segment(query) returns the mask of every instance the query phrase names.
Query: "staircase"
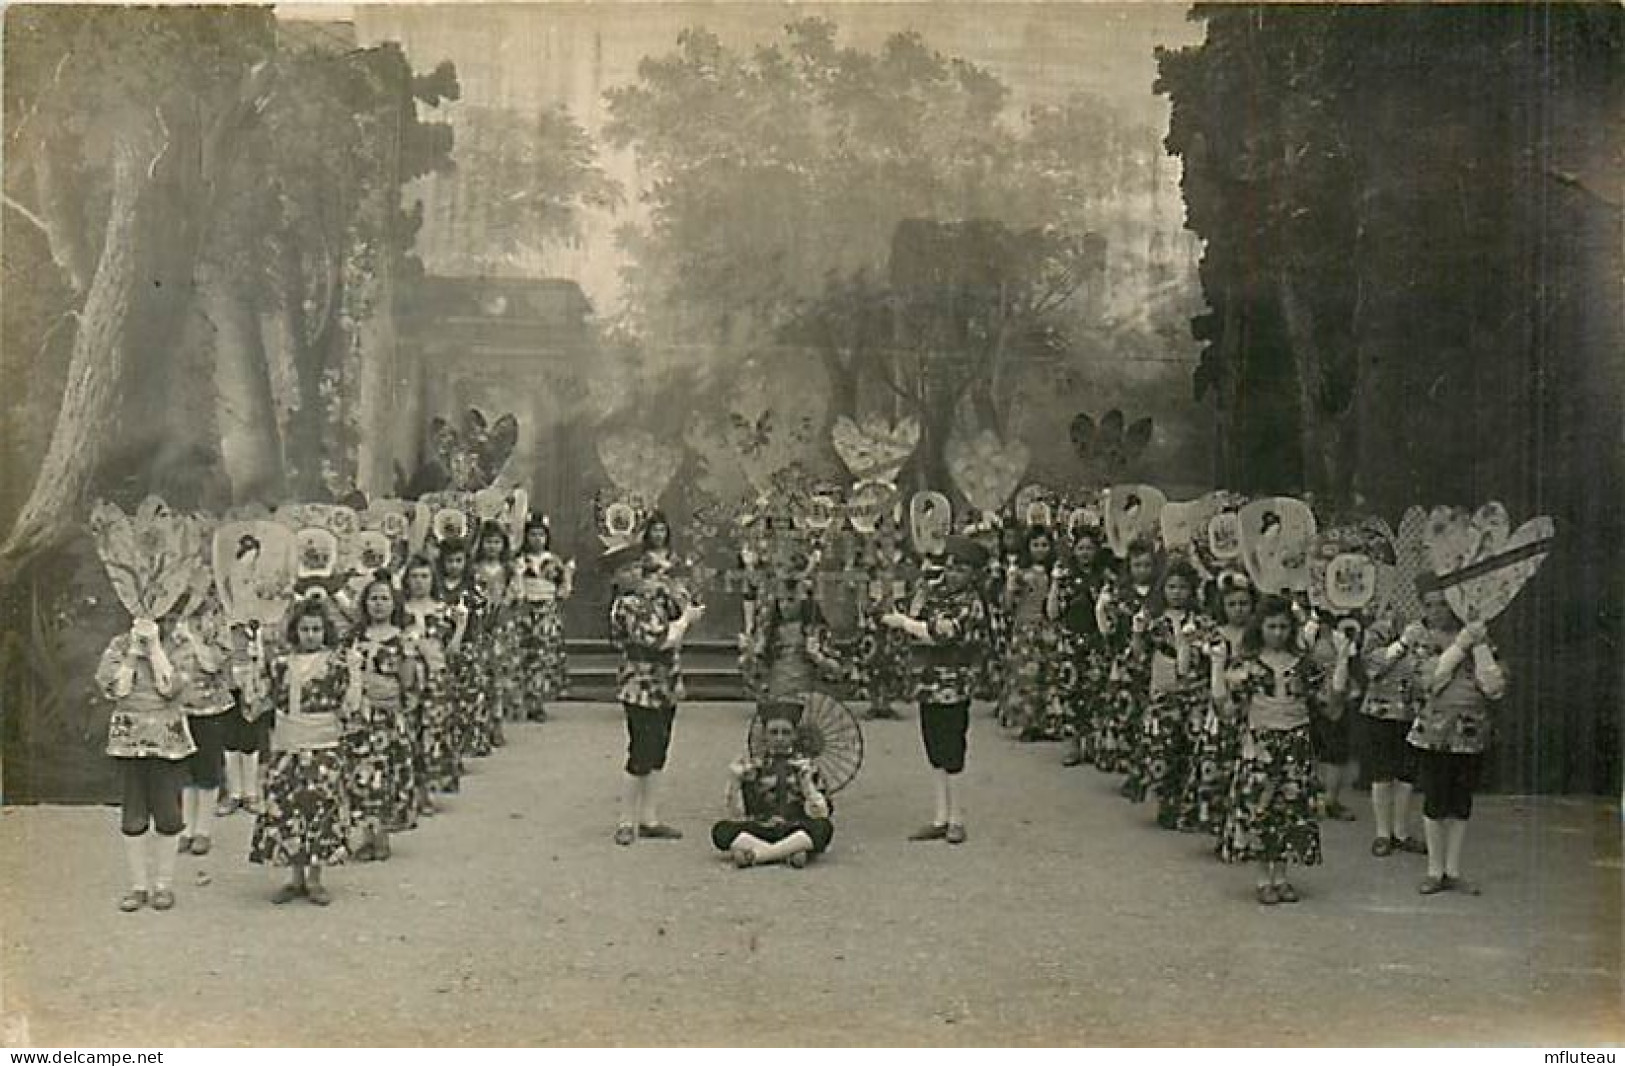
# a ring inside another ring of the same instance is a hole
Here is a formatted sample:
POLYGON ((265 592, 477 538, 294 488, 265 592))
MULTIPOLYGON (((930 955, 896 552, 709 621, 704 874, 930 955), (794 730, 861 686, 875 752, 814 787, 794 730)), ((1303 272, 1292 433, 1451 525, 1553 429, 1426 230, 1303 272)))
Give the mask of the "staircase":
MULTIPOLYGON (((737 645, 729 641, 686 641, 682 651, 682 667, 687 700, 698 701, 743 701, 747 698, 739 671, 737 645)), ((609 642, 604 640, 573 639, 566 642, 570 685, 569 700, 585 702, 614 702, 616 698, 616 673, 621 658, 609 642)))

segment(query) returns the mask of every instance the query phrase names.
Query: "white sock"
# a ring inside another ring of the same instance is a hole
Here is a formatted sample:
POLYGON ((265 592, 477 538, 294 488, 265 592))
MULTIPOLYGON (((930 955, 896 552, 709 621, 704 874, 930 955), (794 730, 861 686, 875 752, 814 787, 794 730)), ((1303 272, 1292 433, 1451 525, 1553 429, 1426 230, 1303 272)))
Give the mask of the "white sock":
POLYGON ((647 775, 643 779, 639 812, 639 824, 646 826, 653 826, 659 824, 657 809, 657 780, 660 772, 654 771, 647 775))
POLYGON ((224 771, 226 790, 227 794, 234 798, 240 798, 243 793, 243 757, 242 753, 227 751, 224 755, 224 771))
POLYGON ((122 834, 129 878, 131 889, 146 892, 149 886, 148 875, 148 848, 147 833, 137 835, 122 834))
POLYGON ((242 777, 241 782, 243 798, 258 803, 260 791, 259 768, 260 758, 258 752, 242 753, 242 777))
POLYGON ((1394 835, 1404 839, 1410 839, 1409 824, 1410 803, 1414 790, 1414 785, 1397 780, 1392 786, 1393 803, 1392 810, 1392 824, 1394 835))
POLYGON ((1423 823, 1427 849, 1428 876, 1438 878, 1445 873, 1444 864, 1445 860, 1446 834, 1445 827, 1442 822, 1424 816, 1423 823))
POLYGON ((1445 874, 1456 879, 1461 876, 1461 859, 1468 822, 1462 819, 1448 819, 1443 822, 1446 840, 1445 857, 1445 874))
POLYGON ((214 806, 210 801, 212 797, 210 792, 202 790, 190 790, 196 798, 196 808, 193 821, 189 823, 189 833, 194 837, 210 838, 215 814, 214 806))
POLYGON ((1395 835, 1394 828, 1391 818, 1394 807, 1392 795, 1394 786, 1392 782, 1380 782, 1371 784, 1371 801, 1376 827, 1376 840, 1385 840, 1395 835))
POLYGON ((621 801, 620 825, 633 825, 637 824, 642 801, 642 784, 643 778, 635 775, 627 774, 623 782, 621 801))
POLYGON ((962 804, 959 797, 958 791, 954 786, 954 777, 945 773, 943 776, 946 793, 947 823, 954 825, 964 825, 964 813, 962 804))
POLYGON ((939 769, 934 771, 935 814, 932 824, 943 825, 948 823, 950 814, 950 790, 949 775, 944 771, 939 769))
POLYGON ((183 821, 183 835, 190 837, 196 835, 195 827, 197 823, 198 813, 202 798, 202 791, 189 785, 182 788, 181 794, 183 821))
POLYGON ((178 856, 173 836, 155 835, 155 839, 158 843, 157 852, 156 873, 154 881, 154 890, 165 890, 172 889, 178 856))

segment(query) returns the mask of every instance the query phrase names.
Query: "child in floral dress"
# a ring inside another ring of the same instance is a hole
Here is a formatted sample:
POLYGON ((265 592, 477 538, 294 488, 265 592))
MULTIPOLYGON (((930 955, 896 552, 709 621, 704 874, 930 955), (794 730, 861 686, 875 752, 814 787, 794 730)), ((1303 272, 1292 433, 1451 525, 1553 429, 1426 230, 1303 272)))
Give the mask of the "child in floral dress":
POLYGON ((1003 612, 1010 637, 1005 653, 1004 689, 1001 697, 1000 719, 1005 728, 1018 731, 1021 740, 1030 741, 1056 738, 1048 730, 1055 720, 1050 713, 1051 702, 1056 698, 1054 679, 1059 647, 1054 621, 1046 615, 1053 564, 1051 538, 1047 527, 1029 527, 1021 559, 1008 568, 1002 591, 1003 612))
POLYGON ((1060 663, 1055 704, 1061 716, 1058 731, 1067 743, 1061 764, 1072 767, 1095 759, 1095 724, 1110 671, 1111 659, 1095 619, 1095 602, 1112 577, 1102 554, 1098 533, 1091 529, 1080 528, 1073 533, 1071 556, 1051 585, 1048 613, 1055 621, 1060 642, 1060 663))
POLYGON ((291 650, 270 663, 265 713, 274 714, 273 757, 267 772, 264 804, 254 829, 250 853, 251 862, 289 868, 292 878, 271 897, 279 905, 301 898, 325 907, 332 899, 322 880, 322 869, 343 862, 346 854, 346 785, 341 740, 344 719, 359 712, 363 693, 363 653, 356 647, 347 654, 337 648, 337 631, 323 607, 309 601, 294 605, 287 620, 291 650))
POLYGON ((496 522, 483 523, 475 548, 471 588, 465 601, 470 611, 469 635, 464 640, 472 662, 471 683, 480 687, 484 696, 475 704, 469 754, 484 756, 505 743, 502 727, 505 708, 514 701, 517 687, 516 664, 508 612, 510 575, 508 534, 496 522))
POLYGON ((448 606, 437 594, 434 566, 426 557, 418 556, 409 561, 404 572, 407 652, 417 661, 418 680, 415 751, 419 810, 426 815, 436 813, 433 794, 456 794, 460 787, 461 762, 454 716, 455 694, 450 664, 458 658, 467 618, 467 610, 460 605, 448 606))
POLYGON ((391 857, 390 834, 410 830, 416 826, 420 798, 415 777, 416 735, 407 701, 416 693, 416 659, 407 653, 404 609, 387 577, 377 577, 361 591, 358 606, 361 615, 345 645, 361 654, 362 698, 357 712, 347 722, 343 740, 352 824, 360 839, 353 856, 361 861, 385 861, 391 857))
POLYGON ((1105 773, 1124 773, 1130 770, 1138 739, 1149 680, 1144 669, 1149 660, 1133 652, 1132 637, 1137 626, 1143 631, 1149 620, 1143 613, 1156 581, 1158 565, 1156 549, 1150 542, 1138 541, 1128 547, 1126 572, 1120 581, 1107 584, 1096 604, 1096 623, 1112 659, 1104 708, 1098 718, 1095 767, 1105 773))
POLYGON ((567 694, 567 670, 562 604, 573 594, 575 566, 551 551, 551 528, 544 517, 535 516, 526 523, 523 550, 515 563, 510 588, 510 624, 512 653, 516 657, 514 692, 508 711, 512 717, 545 722, 548 704, 567 694))
MULTIPOLYGON (((1190 791, 1195 797, 1197 826, 1216 837, 1221 833, 1228 804, 1230 786, 1239 757, 1245 720, 1234 701, 1208 699, 1192 763, 1190 791)), ((1216 634, 1224 641, 1223 656, 1228 661, 1239 661, 1245 636, 1254 614, 1257 600, 1255 589, 1245 574, 1235 571, 1225 571, 1215 580, 1215 595, 1220 623, 1216 634)))
POLYGON ((1318 865, 1322 858, 1319 827, 1315 817, 1318 782, 1309 727, 1315 703, 1324 699, 1340 699, 1346 687, 1348 664, 1354 650, 1345 641, 1340 644, 1337 665, 1329 682, 1314 659, 1301 647, 1297 619, 1290 602, 1272 595, 1261 603, 1239 662, 1226 664, 1224 643, 1216 640, 1209 648, 1214 699, 1235 701, 1247 722, 1221 839, 1220 859, 1228 863, 1256 861, 1265 865, 1255 891, 1260 904, 1295 903, 1301 897, 1285 875, 1288 864, 1318 865))
POLYGON ((1211 699, 1210 672, 1204 650, 1218 638, 1216 626, 1196 609, 1197 573, 1189 562, 1178 558, 1165 570, 1155 615, 1143 639, 1150 659, 1147 709, 1142 730, 1144 757, 1138 768, 1144 776, 1134 779, 1136 800, 1143 799, 1147 791, 1154 791, 1159 801, 1157 823, 1164 829, 1187 831, 1196 828, 1197 814, 1195 798, 1186 792, 1198 736, 1211 699))

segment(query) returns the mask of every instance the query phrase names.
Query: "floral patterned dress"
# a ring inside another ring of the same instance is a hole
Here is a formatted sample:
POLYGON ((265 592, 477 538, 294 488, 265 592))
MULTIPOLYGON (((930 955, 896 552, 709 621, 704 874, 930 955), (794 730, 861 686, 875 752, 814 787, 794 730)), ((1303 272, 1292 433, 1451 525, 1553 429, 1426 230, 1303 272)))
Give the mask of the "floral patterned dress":
POLYGON ((1056 735, 1079 738, 1081 753, 1086 761, 1094 761, 1097 737, 1095 723, 1100 713, 1111 667, 1111 656, 1097 626, 1094 609, 1105 575, 1069 567, 1062 576, 1056 598, 1060 613, 1057 625, 1059 652, 1056 685, 1057 698, 1051 706, 1060 719, 1051 723, 1050 731, 1056 735))
POLYGON ((1102 639, 1111 662, 1102 712, 1098 717, 1095 747, 1097 769, 1107 773, 1130 772, 1139 740, 1142 719, 1149 688, 1149 657, 1134 654, 1131 639, 1132 620, 1149 595, 1149 589, 1115 588, 1110 599, 1100 611, 1102 639))
POLYGON ((1056 701, 1057 666, 1060 656, 1060 642, 1057 628, 1045 614, 1051 576, 1043 567, 1035 566, 1013 572, 1008 578, 1005 593, 1006 615, 1009 631, 999 718, 1006 728, 1019 730, 1022 737, 1028 739, 1057 739, 1060 733, 1051 731, 1059 722, 1059 715, 1053 711, 1056 701))
MULTIPOLYGON (((1217 701, 1209 698, 1193 755, 1188 792, 1195 797, 1197 827, 1215 836, 1221 832, 1228 807, 1230 787, 1239 759, 1245 723, 1244 709, 1232 700, 1217 701)), ((1224 626, 1219 631, 1229 645, 1231 661, 1239 659, 1243 630, 1224 626)))
POLYGON ((1306 654, 1279 673, 1259 658, 1248 658, 1226 669, 1228 695, 1247 716, 1240 756, 1232 781, 1227 813, 1221 833, 1219 857, 1227 863, 1254 861, 1316 865, 1322 861, 1320 834, 1315 815, 1319 784, 1309 724, 1328 682, 1320 666, 1306 654))
POLYGON ((978 698, 1001 705, 1006 684, 1005 672, 1010 633, 1009 621, 1004 608, 1004 592, 1008 570, 1006 565, 995 558, 990 561, 981 581, 981 593, 985 605, 986 631, 986 646, 974 694, 978 698))
POLYGON ((864 612, 859 649, 857 698, 866 700, 873 711, 887 713, 895 702, 907 700, 911 694, 910 648, 906 636, 878 623, 878 618, 907 601, 908 592, 904 558, 899 552, 876 559, 869 569, 865 592, 869 609, 864 612))
POLYGON ((841 665, 828 648, 826 628, 811 599, 784 600, 775 598, 765 604, 757 621, 753 644, 753 658, 758 665, 760 689, 756 696, 760 700, 773 701, 794 699, 816 689, 819 677, 838 676, 841 665))
POLYGON ((375 826, 391 833, 413 829, 417 822, 417 728, 408 707, 408 694, 401 677, 408 654, 404 635, 396 633, 383 639, 355 638, 347 646, 359 648, 367 659, 362 675, 362 701, 358 712, 347 721, 343 745, 349 789, 349 803, 353 823, 358 827, 375 826))
POLYGON ((516 681, 513 696, 528 718, 545 718, 545 704, 567 696, 568 682, 566 650, 563 621, 563 602, 571 595, 573 582, 571 571, 562 559, 550 552, 538 555, 524 554, 518 559, 512 584, 513 606, 509 626, 512 651, 516 658, 516 681))
POLYGON ((273 758, 266 771, 264 800, 254 828, 250 849, 250 862, 278 866, 330 866, 345 860, 348 822, 346 775, 339 737, 347 709, 348 674, 341 652, 278 656, 271 664, 264 687, 266 711, 274 716, 273 758))
POLYGON ((464 607, 468 613, 462 644, 449 658, 453 697, 453 729, 459 755, 463 757, 486 757, 493 751, 497 709, 496 677, 493 671, 496 617, 495 608, 477 582, 467 581, 447 593, 448 603, 464 607))
POLYGON ((461 762, 455 720, 454 691, 450 664, 456 656, 450 650, 456 630, 456 622, 445 604, 433 602, 425 605, 408 604, 409 625, 406 646, 419 664, 419 684, 416 715, 415 772, 420 783, 430 792, 455 793, 460 789, 461 762))
POLYGON ((1195 830, 1198 819, 1198 802, 1194 789, 1190 788, 1198 739, 1211 703, 1210 662, 1202 649, 1218 638, 1213 621, 1197 613, 1167 612, 1154 621, 1146 636, 1153 657, 1150 697, 1142 731, 1145 757, 1139 768, 1143 774, 1142 787, 1152 790, 1159 799, 1158 823, 1162 828, 1183 831, 1195 830), (1180 644, 1185 648, 1181 662, 1180 644))

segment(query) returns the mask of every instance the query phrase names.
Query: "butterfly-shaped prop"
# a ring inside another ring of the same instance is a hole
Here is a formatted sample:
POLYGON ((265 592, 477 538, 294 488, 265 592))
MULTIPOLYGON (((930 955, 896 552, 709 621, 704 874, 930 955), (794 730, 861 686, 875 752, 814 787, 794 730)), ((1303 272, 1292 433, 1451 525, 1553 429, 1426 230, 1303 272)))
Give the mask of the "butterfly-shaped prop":
POLYGON ((1491 501, 1471 514, 1460 508, 1435 507, 1428 516, 1425 538, 1429 559, 1453 611, 1464 621, 1488 622, 1502 613, 1539 569, 1552 548, 1556 533, 1554 520, 1544 515, 1528 520, 1514 531, 1504 505, 1491 501))
POLYGON ((202 578, 197 571, 208 568, 199 539, 201 527, 194 519, 174 514, 163 501, 150 495, 140 503, 133 514, 127 515, 115 504, 104 501, 97 503, 91 512, 90 527, 95 547, 119 600, 135 621, 154 621, 171 612, 202 578))
POLYGON ((832 429, 832 443, 837 455, 857 482, 876 480, 893 483, 918 446, 922 428, 916 419, 906 418, 893 425, 878 417, 869 417, 859 423, 844 415, 837 419, 832 429))
POLYGON ((1238 528, 1242 562, 1257 587, 1266 594, 1284 594, 1297 591, 1307 591, 1309 582, 1309 559, 1317 529, 1316 518, 1306 502, 1292 497, 1268 497, 1251 501, 1238 512, 1238 528))
POLYGON ((996 511, 1002 508, 1016 490, 1030 460, 1030 451, 1021 441, 1003 442, 993 432, 985 430, 968 440, 955 434, 947 443, 946 456, 949 472, 956 487, 972 506, 981 511, 996 511))

